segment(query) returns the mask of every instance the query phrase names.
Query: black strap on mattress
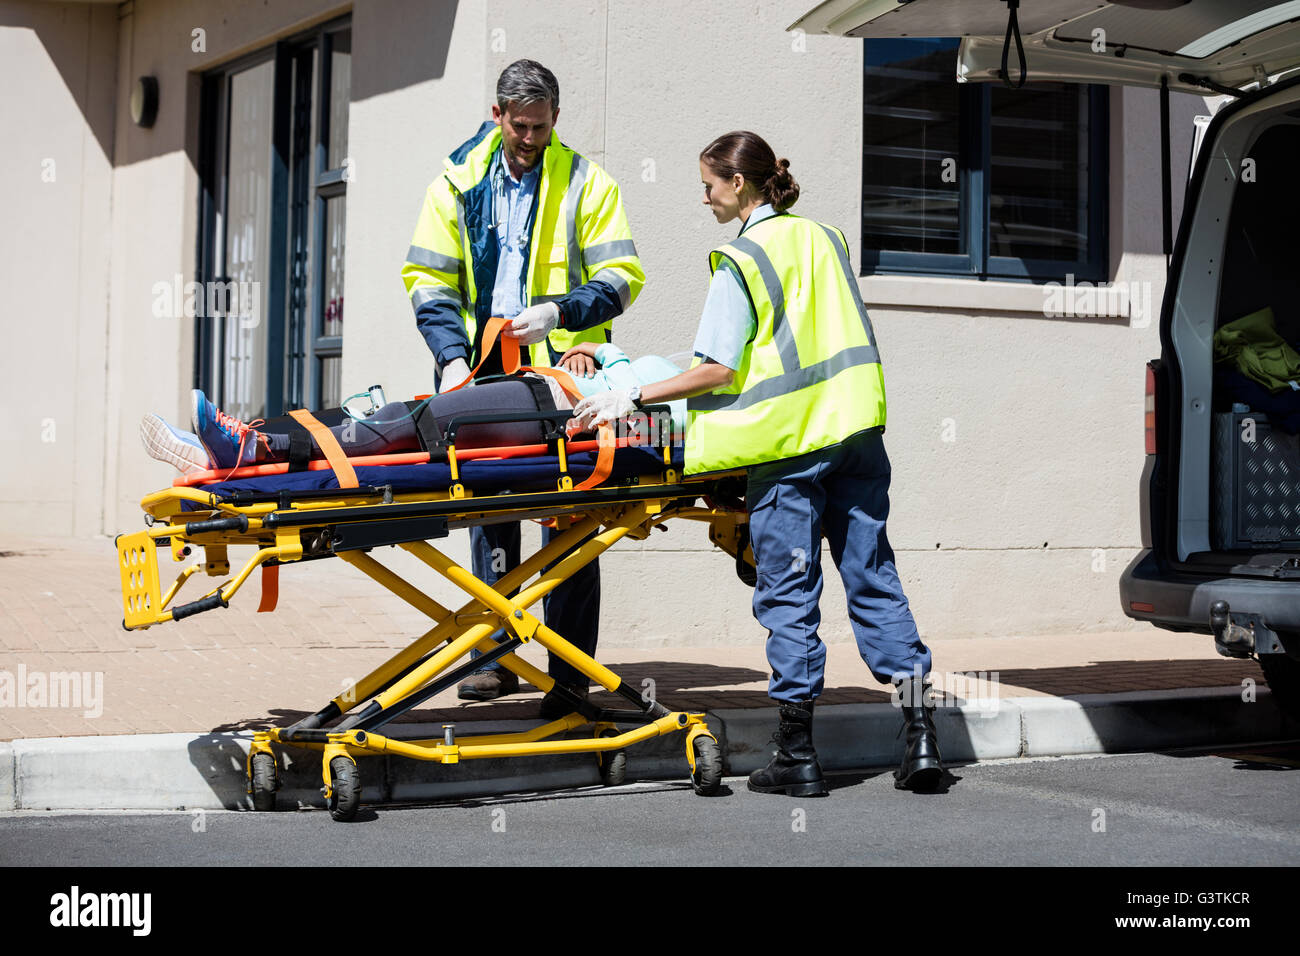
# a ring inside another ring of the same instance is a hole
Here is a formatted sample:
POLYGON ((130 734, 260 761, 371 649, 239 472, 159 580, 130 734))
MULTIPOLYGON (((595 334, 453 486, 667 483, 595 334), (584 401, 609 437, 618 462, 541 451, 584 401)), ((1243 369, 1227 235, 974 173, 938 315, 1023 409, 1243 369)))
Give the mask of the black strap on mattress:
POLYGON ((288 471, 292 473, 307 470, 311 457, 314 443, 309 434, 305 429, 300 428, 288 433, 289 443, 287 455, 289 466, 288 471))
POLYGON ((443 432, 439 427, 436 417, 430 410, 428 401, 417 404, 410 403, 415 408, 414 421, 422 449, 431 455, 431 460, 439 460, 446 457, 445 449, 441 445, 443 438, 443 432))

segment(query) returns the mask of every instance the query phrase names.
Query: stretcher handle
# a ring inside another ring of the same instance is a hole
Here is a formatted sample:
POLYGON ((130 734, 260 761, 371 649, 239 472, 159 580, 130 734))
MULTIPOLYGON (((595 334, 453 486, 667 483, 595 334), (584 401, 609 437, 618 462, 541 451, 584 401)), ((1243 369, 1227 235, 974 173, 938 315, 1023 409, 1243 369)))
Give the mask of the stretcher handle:
POLYGON ((562 435, 564 430, 554 427, 572 418, 572 411, 567 410, 457 416, 448 423, 440 445, 454 444, 456 432, 464 425, 540 421, 552 426, 548 429, 548 439, 562 435))
POLYGON ((184 526, 186 537, 205 533, 229 531, 237 531, 242 533, 248 531, 248 518, 244 515, 237 516, 188 522, 184 526))
MULTIPOLYGON (((440 445, 453 444, 456 432, 462 426, 472 424, 488 424, 518 422, 541 421, 554 425, 568 421, 573 417, 571 409, 565 409, 549 412, 526 412, 483 415, 457 416, 448 423, 440 445)), ((643 405, 636 414, 640 415, 654 413, 671 414, 671 408, 668 404, 643 405)), ((552 433, 548 433, 548 438, 559 437, 552 433)))
POLYGON ((281 732, 281 737, 284 741, 303 743, 319 743, 324 744, 329 743, 329 735, 331 731, 323 729, 305 728, 296 730, 292 729, 281 732))
MULTIPOLYGON (((227 492, 221 496, 220 501, 242 506, 258 503, 269 502, 276 502, 279 508, 287 510, 297 501, 334 500, 344 496, 339 488, 327 488, 325 489, 261 492, 238 489, 227 492)), ((354 489, 346 489, 346 497, 352 498, 392 496, 392 484, 378 486, 360 486, 354 489)))
POLYGON ((172 609, 172 620, 177 621, 192 615, 220 607, 229 607, 228 602, 222 595, 220 589, 216 593, 186 604, 178 606, 172 609))
POLYGON ((655 404, 643 404, 638 407, 637 412, 628 418, 635 417, 635 414, 646 413, 660 413, 671 414, 672 409, 670 405, 666 403, 659 403, 655 404))

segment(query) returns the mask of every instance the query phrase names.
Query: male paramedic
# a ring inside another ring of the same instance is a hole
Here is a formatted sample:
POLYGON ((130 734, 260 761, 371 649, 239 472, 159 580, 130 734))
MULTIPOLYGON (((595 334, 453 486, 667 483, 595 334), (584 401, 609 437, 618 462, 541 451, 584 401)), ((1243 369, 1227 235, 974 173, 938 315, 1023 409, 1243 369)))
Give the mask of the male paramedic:
MULTIPOLYGON (((439 393, 461 384, 481 359, 483 329, 491 316, 511 320, 502 332, 529 348, 528 361, 535 366, 554 366, 565 352, 581 342, 610 342, 612 321, 633 303, 645 280, 615 182, 601 167, 562 144, 553 129, 559 113, 559 86, 551 70, 526 58, 507 66, 498 79, 491 119, 444 161, 445 170, 428 187, 402 274, 419 329, 436 360, 439 393)), ((554 589, 544 602, 545 623, 587 654, 594 654, 598 633, 600 582, 596 560, 554 589)), ((490 584, 520 563, 520 524, 516 522, 471 528, 473 572, 490 584)), ((542 699, 542 717, 553 720, 572 711, 575 700, 587 697, 587 679, 566 663, 552 656, 548 671, 558 685, 542 699)), ((460 699, 489 700, 518 691, 518 677, 496 664, 470 676, 459 688, 460 699)), ((502 372, 498 349, 475 377, 502 372)), ((550 542, 551 530, 543 529, 544 543, 550 542)))

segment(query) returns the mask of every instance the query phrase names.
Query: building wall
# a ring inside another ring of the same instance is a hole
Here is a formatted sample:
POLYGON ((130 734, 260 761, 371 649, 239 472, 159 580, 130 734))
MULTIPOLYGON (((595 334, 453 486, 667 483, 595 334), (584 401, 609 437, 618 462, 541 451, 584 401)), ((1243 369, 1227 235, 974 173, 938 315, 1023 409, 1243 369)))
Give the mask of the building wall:
POLYGON ((353 94, 349 122, 349 151, 357 173, 348 186, 346 289, 342 380, 345 396, 381 382, 389 398, 432 392, 435 363, 416 327, 400 275, 427 186, 442 170, 442 160, 477 129, 488 109, 482 93, 485 83, 485 4, 480 0, 432 4, 419 0, 375 0, 357 5, 353 13, 353 94), (429 57, 425 50, 446 48, 444 56, 429 57), (396 24, 411 25, 409 29, 393 29, 396 24))
POLYGON ((285 0, 272 5, 249 0, 177 3, 160 0, 136 0, 119 22, 118 114, 113 197, 112 278, 105 433, 108 438, 103 532, 110 533, 139 526, 139 500, 144 490, 169 483, 175 470, 143 455, 137 433, 141 416, 153 410, 174 422, 189 422, 189 392, 193 379, 194 320, 181 314, 155 315, 156 284, 187 282, 194 278, 197 245, 199 82, 201 72, 348 10, 346 4, 306 0, 285 0), (160 85, 158 118, 151 129, 138 128, 129 120, 129 91, 136 77, 153 74, 160 85))
MULTIPOLYGON (((796 212, 841 226, 858 258, 862 127, 861 43, 785 33, 809 0, 763 0, 723 8, 678 0, 652 5, 615 0, 558 0, 554 2, 369 0, 353 9, 353 50, 343 383, 346 394, 381 381, 391 397, 430 390, 434 365, 414 325, 398 274, 425 189, 447 153, 487 119, 497 73, 520 56, 538 59, 554 69, 561 84, 560 138, 606 168, 617 179, 649 281, 635 306, 616 323, 617 340, 632 353, 689 353, 708 280, 707 251, 732 236, 701 203, 697 153, 715 135, 736 128, 756 129, 786 158, 804 190, 796 212)), ((884 358, 890 410, 888 444, 895 471, 890 534, 922 634, 951 636, 1130 627, 1118 608, 1117 575, 1137 548, 1144 361, 1158 354, 1157 313, 1162 292, 1158 112, 1155 92, 1113 90, 1111 97, 1110 267, 1115 281, 1147 283, 1152 307, 1147 323, 1124 317, 1045 318, 1041 285, 885 276, 860 279, 884 358)), ((21 342, 52 351, 79 342, 75 376, 65 362, 40 371, 9 352, 5 380, 61 423, 57 442, 41 444, 38 428, 0 438, 7 458, 41 461, 40 469, 2 478, 0 506, 5 528, 109 533, 138 526, 139 495, 170 480, 171 470, 142 456, 134 430, 145 410, 183 421, 194 347, 189 321, 151 316, 153 283, 194 270, 198 73, 348 8, 319 0, 168 3, 139 0, 122 8, 0 2, 0 71, 38 91, 25 104, 5 102, 3 117, 41 131, 1 158, 9 183, 32 182, 19 218, 40 242, 1 238, 24 265, 10 316, 50 313, 52 321, 16 332, 21 342), (149 72, 159 77, 162 109, 152 131, 132 127, 126 114, 130 82, 149 72), (42 195, 32 169, 49 152, 76 157, 79 180, 42 195), (71 236, 83 261, 72 277, 60 259, 71 236), (85 425, 82 440, 65 444, 62 420, 85 425), (24 16, 48 24, 43 34, 14 23, 24 16), (206 29, 206 51, 194 51, 192 30, 206 29)), ((604 558, 603 642, 614 644, 733 643, 755 640, 747 590, 696 525, 621 545, 604 558)), ((1176 214, 1194 113, 1209 111, 1199 98, 1174 96, 1176 214)), ((830 573, 823 602, 827 640, 850 640, 838 579, 830 573)))
POLYGON ((0 165, 4 212, 0 217, 0 323, 5 337, 0 352, 0 390, 8 426, 0 430, 0 528, 66 534, 95 532, 101 528, 105 438, 103 430, 108 302, 116 41, 116 10, 110 6, 2 1, 0 9, 0 126, 4 136, 0 165))

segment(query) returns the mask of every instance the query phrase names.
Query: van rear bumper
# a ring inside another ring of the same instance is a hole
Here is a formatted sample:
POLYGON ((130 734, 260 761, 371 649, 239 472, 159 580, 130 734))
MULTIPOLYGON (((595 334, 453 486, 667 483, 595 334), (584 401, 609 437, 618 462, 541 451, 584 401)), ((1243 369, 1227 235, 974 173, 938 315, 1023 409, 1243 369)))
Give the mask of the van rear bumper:
POLYGON ((1151 549, 1140 551, 1121 575, 1120 592, 1123 612, 1130 618, 1146 621, 1167 629, 1211 633, 1210 606, 1217 601, 1226 601, 1233 613, 1257 615, 1271 630, 1300 631, 1300 581, 1285 581, 1184 573, 1160 568, 1151 549), (1149 606, 1150 610, 1133 608, 1135 604, 1149 606))

